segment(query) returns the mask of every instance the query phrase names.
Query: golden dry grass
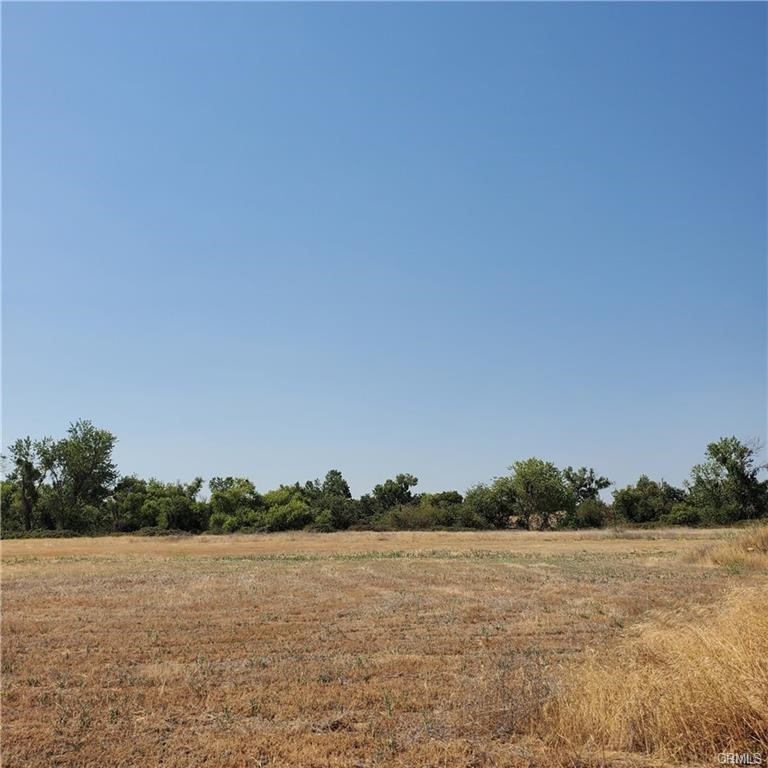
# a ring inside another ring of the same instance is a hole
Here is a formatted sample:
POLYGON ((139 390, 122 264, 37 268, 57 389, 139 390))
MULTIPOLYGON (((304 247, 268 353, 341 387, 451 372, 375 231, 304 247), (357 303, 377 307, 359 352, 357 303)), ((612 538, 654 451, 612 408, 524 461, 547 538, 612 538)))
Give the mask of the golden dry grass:
POLYGON ((743 533, 738 534, 727 540, 695 550, 690 557, 691 562, 706 563, 726 567, 735 571, 749 570, 754 571, 768 571, 768 526, 762 525, 743 533))
MULTIPOLYGON (((534 766, 577 759, 580 751, 541 737, 541 713, 587 648, 619 649, 628 627, 663 608, 696 604, 713 608, 732 584, 748 577, 683 560, 700 546, 727 540, 731 532, 675 530, 634 534, 406 533, 299 534, 161 539, 115 538, 2 542, 2 764, 15 767, 240 766, 534 766)), ((622 747, 625 753, 600 760, 645 765, 647 756, 622 747)))
POLYGON ((566 677, 560 693, 542 724, 545 731, 572 751, 588 751, 595 748, 650 753, 670 759, 703 760, 723 752, 764 752, 768 746, 768 611, 766 607, 767 583, 756 587, 735 589, 718 608, 699 609, 693 616, 666 612, 641 625, 606 657, 593 654, 566 677))

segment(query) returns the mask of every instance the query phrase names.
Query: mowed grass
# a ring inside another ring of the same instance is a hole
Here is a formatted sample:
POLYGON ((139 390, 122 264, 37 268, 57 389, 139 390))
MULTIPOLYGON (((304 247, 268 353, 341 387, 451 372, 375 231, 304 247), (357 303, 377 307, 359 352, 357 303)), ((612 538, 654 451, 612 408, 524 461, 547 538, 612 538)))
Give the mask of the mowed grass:
POLYGON ((578 725, 558 735, 557 700, 572 693, 574 676, 595 653, 616 659, 640 623, 671 610, 680 618, 718 611, 731 590, 765 588, 765 577, 696 561, 691 553, 732 538, 733 532, 677 530, 621 533, 355 533, 141 539, 130 537, 2 542, 2 765, 7 766, 520 766, 563 764, 643 764, 672 755, 677 762, 702 759, 702 750, 670 744, 670 750, 578 732, 578 725))

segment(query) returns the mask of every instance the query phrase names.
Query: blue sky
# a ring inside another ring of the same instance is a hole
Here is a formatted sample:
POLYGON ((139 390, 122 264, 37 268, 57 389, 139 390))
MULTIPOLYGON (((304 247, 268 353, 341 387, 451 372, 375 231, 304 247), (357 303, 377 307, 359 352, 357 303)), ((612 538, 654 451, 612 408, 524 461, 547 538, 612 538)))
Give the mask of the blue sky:
POLYGON ((622 485, 645 473, 680 483, 709 441, 723 434, 766 437, 766 6, 762 4, 105 4, 3 4, 3 438, 63 433, 69 421, 83 416, 117 433, 120 470, 172 480, 220 474, 249 475, 261 489, 342 469, 356 494, 400 470, 417 474, 421 490, 460 489, 502 473, 513 460, 536 454, 560 464, 592 465, 622 485))

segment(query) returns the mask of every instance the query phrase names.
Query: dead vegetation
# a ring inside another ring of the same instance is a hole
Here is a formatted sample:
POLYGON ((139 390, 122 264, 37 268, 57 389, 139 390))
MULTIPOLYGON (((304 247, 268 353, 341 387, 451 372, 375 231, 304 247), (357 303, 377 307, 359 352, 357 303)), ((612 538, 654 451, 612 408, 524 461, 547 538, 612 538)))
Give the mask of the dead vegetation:
MULTIPOLYGON (((726 531, 673 531, 642 539, 616 538, 615 534, 416 533, 203 537, 176 542, 122 538, 3 543, 2 680, 3 766, 292 766, 532 766, 582 760, 584 740, 557 716, 559 740, 542 730, 543 714, 562 691, 588 648, 598 649, 608 660, 634 637, 632 625, 669 606, 702 605, 705 617, 738 575, 680 559, 707 541, 716 544, 731 535, 726 531)), ((624 764, 645 764, 650 743, 621 740, 597 730, 593 734, 625 753, 614 758, 624 764)))
POLYGON ((736 572, 749 571, 768 572, 768 526, 762 525, 746 532, 738 534, 724 541, 701 548, 692 553, 689 559, 692 562, 722 566, 736 572))
POLYGON ((768 745, 768 611, 766 607, 766 583, 758 587, 735 589, 720 606, 698 609, 692 616, 666 611, 637 627, 607 655, 593 654, 566 675, 557 698, 542 723, 544 732, 570 753, 608 749, 653 754, 663 758, 685 761, 710 759, 722 752, 763 752, 768 745))

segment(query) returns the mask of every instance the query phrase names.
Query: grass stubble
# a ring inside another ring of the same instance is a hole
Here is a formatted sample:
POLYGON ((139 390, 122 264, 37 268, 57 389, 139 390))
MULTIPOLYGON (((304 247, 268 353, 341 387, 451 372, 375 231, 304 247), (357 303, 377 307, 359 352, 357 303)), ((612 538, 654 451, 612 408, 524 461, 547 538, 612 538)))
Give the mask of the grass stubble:
POLYGON ((2 542, 2 766, 179 766, 487 766, 716 764, 719 751, 762 751, 766 761, 767 668, 766 577, 755 557, 756 549, 725 530, 590 534, 432 533, 202 537, 176 542, 114 539, 2 542), (751 556, 733 567, 733 547, 751 556), (727 547, 731 560, 721 562, 720 549, 727 547))

